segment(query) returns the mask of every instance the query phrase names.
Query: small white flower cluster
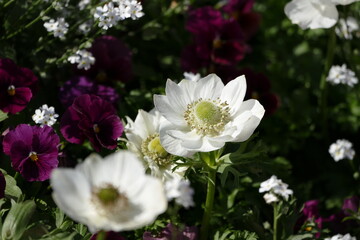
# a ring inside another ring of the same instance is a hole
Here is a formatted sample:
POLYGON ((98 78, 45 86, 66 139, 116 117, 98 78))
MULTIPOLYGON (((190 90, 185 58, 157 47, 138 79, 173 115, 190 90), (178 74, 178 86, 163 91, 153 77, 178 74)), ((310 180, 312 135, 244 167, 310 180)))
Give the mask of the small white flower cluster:
POLYGON ((261 193, 266 192, 266 194, 264 194, 264 198, 267 204, 270 204, 274 202, 278 202, 279 200, 279 196, 280 196, 286 200, 288 200, 289 196, 293 194, 293 191, 290 189, 288 189, 288 184, 282 182, 282 180, 277 178, 274 174, 271 178, 265 181, 260 184, 259 192, 261 193))
POLYGON ((358 83, 358 80, 354 72, 348 69, 347 68, 346 64, 341 65, 343 66, 336 65, 332 66, 326 79, 328 81, 333 84, 337 85, 338 84, 346 84, 351 87, 358 83))
POLYGON ((90 0, 81 0, 78 4, 79 9, 82 10, 86 8, 91 2, 90 0))
POLYGON ((143 16, 142 7, 141 3, 135 0, 114 0, 104 5, 97 7, 93 17, 99 21, 98 26, 106 30, 112 27, 118 23, 116 22, 129 18, 135 20, 143 16))
POLYGON ((84 50, 78 50, 75 55, 72 55, 68 57, 68 61, 73 64, 77 63, 78 64, 77 67, 79 69, 83 69, 87 70, 90 69, 91 65, 92 65, 95 63, 95 59, 92 54, 91 52, 84 50))
POLYGON ((55 113, 55 111, 54 107, 49 107, 47 106, 49 105, 45 104, 40 107, 40 108, 35 110, 35 114, 32 117, 33 121, 37 124, 40 124, 41 126, 48 125, 46 126, 51 126, 55 124, 59 115, 55 113))
POLYGON ((355 152, 352 147, 353 145, 351 142, 345 139, 338 139, 335 143, 331 144, 329 148, 329 152, 330 154, 336 162, 340 160, 346 159, 350 159, 351 160, 354 158, 355 152))
POLYGON ((180 205, 187 209, 195 205, 193 199, 194 190, 192 189, 190 185, 190 181, 184 179, 178 178, 173 178, 173 179, 166 181, 165 186, 166 195, 168 199, 168 201, 170 201, 175 198, 175 202, 180 205))
POLYGON ((57 20, 51 19, 47 22, 44 23, 44 26, 48 32, 52 32, 54 36, 55 37, 59 37, 60 39, 64 39, 65 37, 65 35, 68 31, 69 24, 67 22, 66 23, 64 18, 57 18, 57 20))
POLYGON ((333 236, 330 238, 325 238, 325 240, 355 240, 358 238, 354 237, 352 237, 349 233, 345 235, 338 234, 334 236, 333 236))
POLYGON ((349 40, 353 38, 353 34, 354 32, 357 37, 360 34, 359 29, 359 25, 356 19, 352 17, 348 17, 347 19, 340 19, 338 25, 335 29, 335 31, 338 36, 349 40))
POLYGON ((183 74, 186 80, 188 80, 198 82, 196 81, 200 80, 201 76, 199 73, 195 74, 191 72, 184 72, 184 74, 183 74))

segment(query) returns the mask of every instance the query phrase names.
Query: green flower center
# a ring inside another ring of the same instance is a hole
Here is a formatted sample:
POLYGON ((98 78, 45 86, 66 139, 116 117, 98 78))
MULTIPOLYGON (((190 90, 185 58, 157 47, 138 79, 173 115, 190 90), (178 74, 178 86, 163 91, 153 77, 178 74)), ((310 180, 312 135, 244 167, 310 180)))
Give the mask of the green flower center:
POLYGON ((160 142, 159 134, 155 133, 147 137, 143 142, 141 146, 141 150, 144 156, 146 156, 152 160, 161 168, 166 168, 171 162, 172 155, 169 154, 163 147, 160 142))
POLYGON ((194 109, 195 115, 200 122, 211 124, 215 124, 220 121, 222 116, 221 109, 222 108, 220 108, 211 102, 207 101, 204 101, 197 103, 194 109))
POLYGON ((97 195, 98 199, 105 205, 113 204, 118 198, 119 198, 120 194, 117 189, 116 189, 112 186, 108 186, 103 188, 102 188, 98 190, 97 195))
POLYGON ((222 102, 218 99, 214 100, 209 99, 205 100, 201 98, 187 105, 187 109, 184 114, 184 118, 191 129, 196 131, 198 135, 207 136, 215 136, 219 135, 224 128, 226 124, 230 121, 230 117, 229 108, 227 102, 222 102))
POLYGON ((92 197, 91 199, 93 203, 96 207, 100 213, 109 218, 114 218, 118 217, 117 215, 122 212, 125 212, 126 210, 131 204, 126 196, 120 192, 119 192, 118 188, 111 184, 106 184, 100 187, 95 187, 93 191, 92 192, 92 197), (115 215, 113 214, 116 213, 115 215))
POLYGON ((168 154, 164 148, 162 146, 160 142, 160 138, 157 136, 150 141, 148 145, 148 150, 151 152, 155 153, 159 156, 162 157, 166 157, 168 154))

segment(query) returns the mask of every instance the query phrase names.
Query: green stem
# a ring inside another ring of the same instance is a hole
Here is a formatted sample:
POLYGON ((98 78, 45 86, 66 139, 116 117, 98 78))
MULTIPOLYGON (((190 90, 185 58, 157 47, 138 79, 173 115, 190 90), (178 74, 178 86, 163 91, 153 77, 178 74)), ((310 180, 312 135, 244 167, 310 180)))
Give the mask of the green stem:
POLYGON ((17 0, 11 0, 9 1, 3 5, 3 8, 5 8, 9 6, 11 4, 17 0))
POLYGON ((334 51, 336 44, 336 40, 335 27, 332 27, 330 30, 328 42, 326 59, 323 73, 322 74, 320 82, 320 96, 319 103, 321 119, 323 130, 323 136, 327 136, 327 83, 326 79, 332 64, 334 55, 334 51))
POLYGON ((200 234, 200 240, 206 240, 208 239, 209 227, 210 218, 211 218, 214 201, 215 192, 216 180, 216 170, 212 169, 209 169, 208 175, 207 192, 205 206, 202 222, 200 234))
POLYGON ((273 240, 277 240, 277 236, 278 234, 277 230, 278 226, 278 212, 277 205, 275 202, 273 205, 273 240))
POLYGON ((52 3, 46 10, 42 12, 39 16, 23 27, 4 38, 2 39, 6 39, 6 40, 11 38, 15 36, 23 31, 27 29, 33 25, 37 22, 42 19, 42 17, 46 15, 52 8, 52 3))
POLYGON ((99 231, 97 234, 96 240, 105 240, 106 238, 106 232, 104 231, 99 231))

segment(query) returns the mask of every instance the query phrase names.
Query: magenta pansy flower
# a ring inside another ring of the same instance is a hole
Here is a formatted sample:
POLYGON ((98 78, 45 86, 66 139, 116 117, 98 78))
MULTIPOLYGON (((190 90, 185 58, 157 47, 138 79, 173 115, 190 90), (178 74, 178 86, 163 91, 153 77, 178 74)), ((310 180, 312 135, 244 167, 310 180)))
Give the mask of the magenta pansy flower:
POLYGON ((252 37, 258 29, 259 28, 261 17, 260 19, 260 14, 256 13, 252 11, 255 0, 230 0, 224 7, 223 5, 222 11, 224 11, 238 22, 241 28, 241 30, 245 38, 248 39, 252 37))
POLYGON ((37 78, 30 69, 17 66, 11 59, 0 59, 0 109, 4 112, 14 114, 23 110, 29 102, 33 95, 36 88, 37 82, 37 78))
POLYGON ((43 181, 49 179, 51 171, 58 166, 58 147, 60 140, 58 136, 51 127, 45 126, 42 127, 38 126, 32 126, 25 124, 20 124, 14 129, 9 131, 5 136, 3 140, 3 150, 5 154, 10 156, 13 168, 17 171, 28 181, 43 181))
POLYGON ((102 82, 118 81, 125 82, 129 81, 132 77, 132 55, 130 49, 121 41, 115 37, 111 36, 102 36, 94 40, 91 48, 89 50, 95 58, 95 62, 88 71, 82 70, 80 75, 85 75, 90 77, 101 83, 102 82))
POLYGON ((143 240, 192 240, 196 240, 198 236, 198 231, 196 227, 195 226, 191 226, 191 227, 186 226, 182 229, 180 229, 170 223, 166 226, 166 227, 158 236, 154 236, 151 232, 144 232, 143 236, 143 240))
POLYGON ((221 12, 211 7, 203 7, 190 11, 186 25, 186 29, 193 34, 194 42, 190 47, 185 48, 182 54, 182 65, 185 71, 194 71, 197 66, 193 67, 190 63, 194 62, 193 58, 198 59, 203 67, 209 67, 213 64, 228 65, 232 65, 243 59, 249 48, 245 43, 243 35, 240 26, 236 20, 223 18, 221 12))
POLYGON ((67 107, 71 105, 76 97, 80 96, 84 94, 92 94, 96 95, 113 104, 114 104, 119 100, 119 96, 114 88, 105 85, 97 84, 89 79, 88 77, 84 76, 75 76, 66 82, 60 89, 59 97, 62 104, 67 107))
POLYGON ((117 140, 122 134, 123 130, 123 126, 120 119, 116 114, 115 110, 111 103, 106 101, 99 97, 94 95, 85 94, 76 98, 71 106, 66 111, 63 115, 60 125, 61 131, 65 139, 71 143, 82 144, 86 138, 89 140, 96 151, 100 151, 102 147, 109 149, 114 149, 117 145, 117 140))

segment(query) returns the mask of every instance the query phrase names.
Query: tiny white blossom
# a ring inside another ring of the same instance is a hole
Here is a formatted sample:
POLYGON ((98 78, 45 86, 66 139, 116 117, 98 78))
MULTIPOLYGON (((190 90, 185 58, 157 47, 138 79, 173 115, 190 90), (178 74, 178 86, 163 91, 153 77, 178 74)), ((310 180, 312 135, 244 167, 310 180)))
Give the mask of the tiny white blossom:
POLYGON ((190 185, 190 181, 184 179, 178 178, 174 178, 167 181, 166 180, 165 187, 166 195, 169 201, 175 198, 175 202, 180 205, 187 209, 195 205, 193 198, 194 191, 191 187, 190 185))
POLYGON ((343 66, 336 65, 332 66, 326 79, 328 81, 333 84, 345 84, 351 87, 352 87, 359 82, 354 72, 347 68, 346 64, 341 65, 343 66))
POLYGON ((44 26, 48 32, 52 32, 55 38, 56 37, 60 37, 58 38, 63 39, 65 38, 65 34, 68 32, 68 28, 69 26, 67 22, 66 23, 64 18, 57 18, 57 20, 51 19, 47 22, 44 23, 44 26))
POLYGON ((93 22, 92 21, 88 21, 86 22, 85 22, 80 25, 79 26, 78 28, 79 32, 83 33, 81 34, 86 34, 90 31, 93 24, 93 22))
POLYGON ((139 18, 143 16, 142 7, 141 3, 135 0, 114 0, 110 2, 96 8, 94 15, 92 16, 99 21, 98 26, 106 30, 116 25, 118 21, 123 20, 128 18, 132 18, 134 20, 139 18))
POLYGON ((355 240, 358 238, 354 237, 352 237, 349 233, 345 235, 338 234, 334 236, 333 236, 330 238, 325 238, 325 240, 355 240))
POLYGON ((340 19, 339 22, 338 26, 335 29, 336 34, 340 37, 344 38, 345 39, 352 39, 353 37, 352 33, 359 33, 359 25, 356 19, 352 17, 348 17, 345 21, 345 19, 340 19))
POLYGON ((89 0, 81 0, 78 4, 79 9, 82 10, 86 8, 86 6, 90 4, 92 2, 89 0))
POLYGON ((263 197, 266 203, 269 204, 273 203, 274 202, 278 202, 279 200, 277 196, 272 193, 265 193, 263 197))
POLYGON ((282 182, 282 180, 277 178, 274 174, 273 176, 260 184, 259 193, 266 192, 264 196, 266 203, 270 204, 270 203, 279 201, 279 197, 281 197, 286 200, 288 200, 289 196, 293 194, 293 191, 290 189, 288 189, 288 184, 282 182))
POLYGON ((340 160, 347 159, 348 159, 352 160, 355 154, 355 152, 352 147, 353 146, 351 142, 345 139, 338 139, 335 143, 331 144, 329 148, 329 152, 330 154, 336 162, 340 160))
POLYGON ((259 192, 261 193, 263 192, 267 192, 274 188, 275 187, 279 185, 280 181, 275 175, 272 175, 269 179, 265 181, 260 184, 259 192))
POLYGON ((68 61, 73 64, 78 63, 77 68, 79 69, 83 69, 87 70, 90 69, 91 65, 92 65, 95 63, 95 59, 92 54, 91 52, 84 50, 78 50, 75 55, 72 55, 68 57, 68 61))
POLYGON ((195 82, 199 80, 201 77, 201 75, 199 73, 195 74, 191 72, 184 72, 184 74, 183 74, 185 78, 186 79, 191 81, 195 81, 195 82))
POLYGON ((32 117, 33 121, 37 124, 40 124, 41 126, 48 125, 46 126, 51 126, 55 124, 59 115, 55 113, 55 111, 54 107, 49 107, 47 106, 49 105, 45 104, 40 107, 40 108, 35 110, 35 114, 32 117))

